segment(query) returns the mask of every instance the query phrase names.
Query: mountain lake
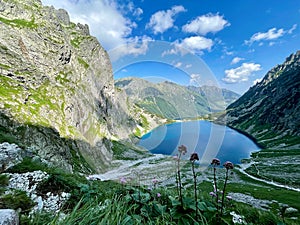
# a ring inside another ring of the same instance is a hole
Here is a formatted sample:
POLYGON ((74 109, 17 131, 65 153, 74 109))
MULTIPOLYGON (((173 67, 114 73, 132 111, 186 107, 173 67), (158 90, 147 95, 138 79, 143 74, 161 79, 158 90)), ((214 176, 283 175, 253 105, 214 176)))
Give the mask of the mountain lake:
POLYGON ((200 160, 200 164, 209 164, 213 158, 219 158, 221 162, 230 161, 236 164, 240 163, 242 159, 249 158, 251 153, 255 151, 259 151, 260 149, 253 141, 243 134, 242 134, 237 131, 226 126, 218 125, 208 121, 202 120, 197 121, 177 122, 171 124, 161 125, 143 136, 137 144, 147 149, 154 154, 177 155, 178 151, 178 146, 185 145, 188 151, 184 158, 189 159, 190 155, 195 152, 198 153, 200 160))

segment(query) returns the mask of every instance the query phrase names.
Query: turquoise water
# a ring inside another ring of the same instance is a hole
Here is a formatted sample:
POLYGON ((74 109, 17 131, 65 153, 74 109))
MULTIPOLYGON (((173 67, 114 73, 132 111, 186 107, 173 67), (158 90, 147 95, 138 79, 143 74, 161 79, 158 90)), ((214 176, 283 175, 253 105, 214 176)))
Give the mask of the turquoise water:
POLYGON ((260 150, 260 148, 250 139, 246 136, 228 127, 214 124, 208 121, 191 121, 189 122, 179 122, 161 126, 146 134, 142 137, 138 144, 144 147, 154 154, 176 155, 178 146, 183 145, 187 146, 188 152, 185 157, 189 158, 191 153, 197 152, 200 158, 200 163, 209 164, 213 158, 217 157, 222 161, 220 162, 230 161, 236 164, 240 163, 240 159, 249 158, 251 152, 260 150))

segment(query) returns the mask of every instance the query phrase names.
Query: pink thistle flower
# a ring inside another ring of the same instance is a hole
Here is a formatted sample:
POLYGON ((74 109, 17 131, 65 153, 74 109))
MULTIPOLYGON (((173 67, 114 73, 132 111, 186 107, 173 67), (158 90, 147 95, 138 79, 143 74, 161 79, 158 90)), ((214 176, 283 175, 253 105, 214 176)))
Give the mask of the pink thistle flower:
POLYGON ((199 160, 198 154, 196 153, 192 153, 190 158, 190 162, 191 161, 199 160))
POLYGON ((157 193, 157 197, 160 198, 161 196, 161 194, 159 193, 157 193))
POLYGON ((183 145, 182 145, 178 147, 178 151, 183 155, 185 155, 187 152, 187 147, 183 145))
POLYGON ((124 183, 125 185, 127 181, 126 180, 126 179, 123 177, 120 178, 120 183, 124 185, 124 183))
POLYGON ((155 178, 153 179, 152 180, 153 184, 157 184, 158 182, 159 181, 155 178))
POLYGON ((220 160, 216 158, 214 158, 211 163, 211 165, 215 166, 219 166, 220 164, 220 160))
POLYGON ((228 161, 226 161, 223 165, 227 170, 235 168, 234 167, 234 166, 232 162, 228 161))
POLYGON ((211 195, 213 197, 217 197, 216 193, 214 192, 210 192, 209 195, 211 195))

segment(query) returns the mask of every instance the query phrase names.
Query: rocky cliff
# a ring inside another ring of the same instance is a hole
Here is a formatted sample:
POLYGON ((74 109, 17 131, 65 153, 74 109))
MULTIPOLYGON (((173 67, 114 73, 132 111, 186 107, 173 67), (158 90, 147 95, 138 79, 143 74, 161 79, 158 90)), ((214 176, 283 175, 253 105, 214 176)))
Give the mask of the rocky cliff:
POLYGON ((61 9, 57 10, 52 7, 44 7, 40 0, 5 0, 0 2, 0 140, 5 141, 16 142, 32 154, 38 155, 43 160, 71 171, 75 169, 82 170, 102 170, 108 166, 112 158, 111 145, 110 139, 126 139, 136 126, 136 121, 129 116, 130 112, 126 104, 126 100, 120 92, 115 93, 111 64, 108 56, 95 37, 90 36, 88 26, 86 25, 72 23, 67 12, 61 9))
POLYGON ((241 97, 227 108, 227 116, 219 119, 227 122, 229 125, 244 131, 253 136, 263 145, 267 147, 286 148, 299 148, 300 140, 300 119, 299 115, 300 109, 300 50, 298 52, 289 56, 284 63, 273 68, 266 74, 262 81, 252 87, 241 97))

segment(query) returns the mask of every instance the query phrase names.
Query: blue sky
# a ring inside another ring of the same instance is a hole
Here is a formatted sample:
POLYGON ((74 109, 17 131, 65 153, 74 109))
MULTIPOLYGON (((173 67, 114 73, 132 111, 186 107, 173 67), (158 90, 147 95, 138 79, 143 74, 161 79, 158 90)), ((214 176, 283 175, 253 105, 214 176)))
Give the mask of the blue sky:
POLYGON ((183 1, 125 0, 121 1, 115 0, 42 0, 43 4, 66 9, 69 13, 72 21, 88 24, 92 35, 97 37, 102 46, 107 50, 111 58, 114 72, 116 78, 127 76, 150 77, 159 80, 163 78, 186 85, 192 84, 197 85, 217 85, 243 94, 251 86, 265 75, 267 71, 276 65, 282 63, 290 54, 299 50, 300 42, 300 0, 231 0, 227 1, 211 0, 193 0, 183 1))

